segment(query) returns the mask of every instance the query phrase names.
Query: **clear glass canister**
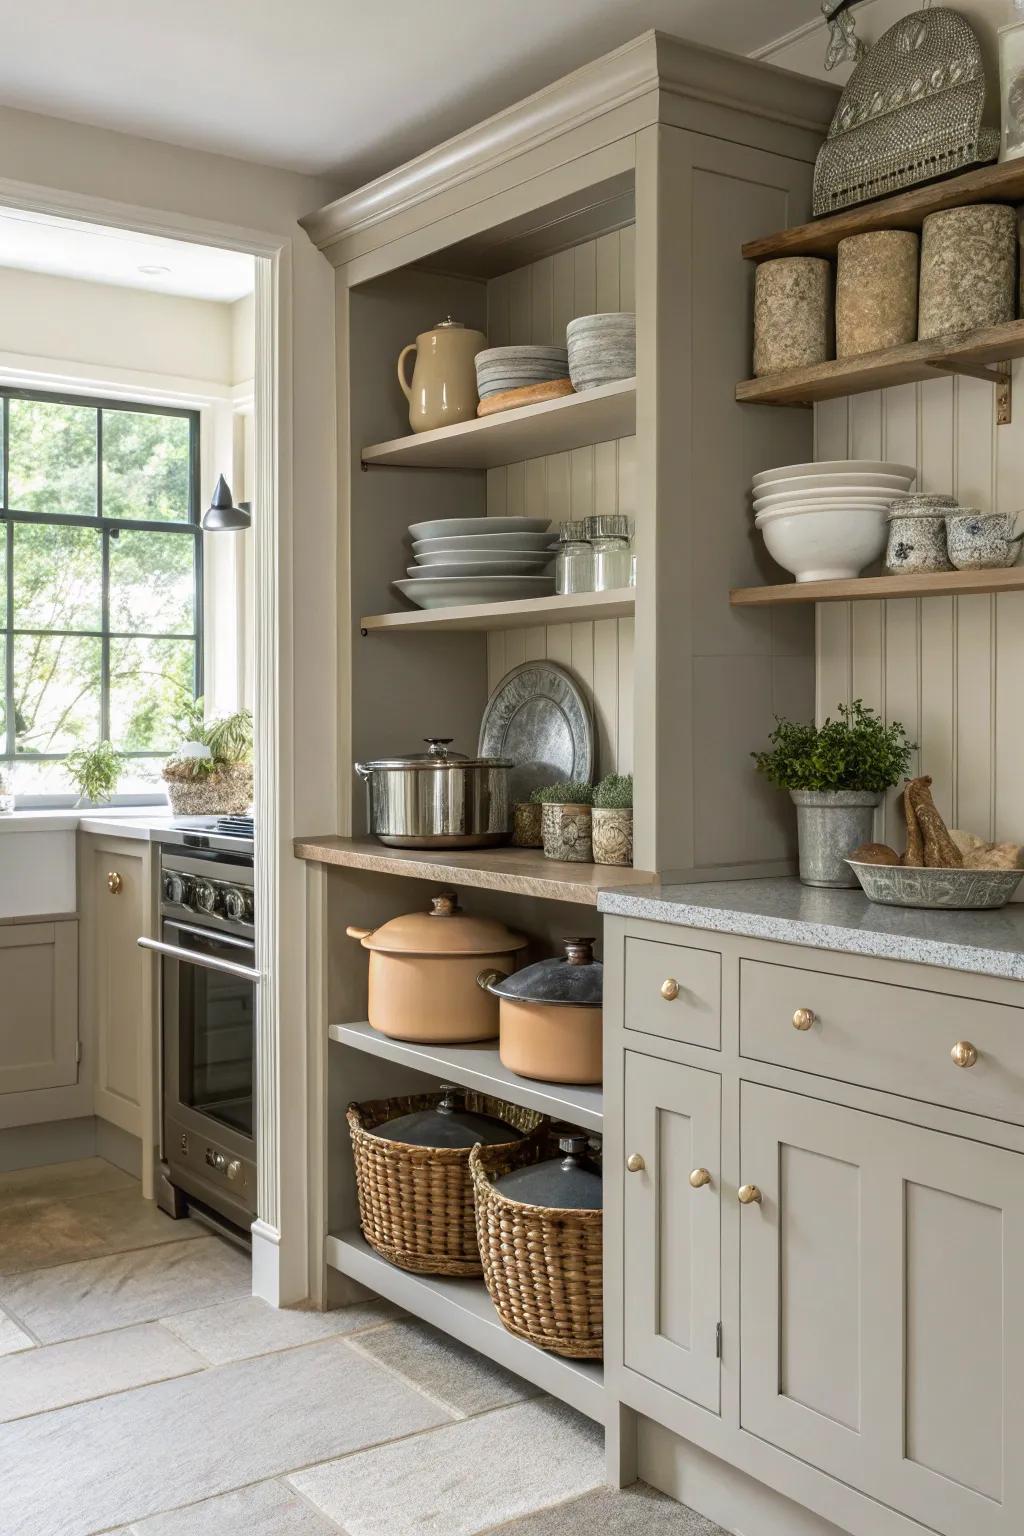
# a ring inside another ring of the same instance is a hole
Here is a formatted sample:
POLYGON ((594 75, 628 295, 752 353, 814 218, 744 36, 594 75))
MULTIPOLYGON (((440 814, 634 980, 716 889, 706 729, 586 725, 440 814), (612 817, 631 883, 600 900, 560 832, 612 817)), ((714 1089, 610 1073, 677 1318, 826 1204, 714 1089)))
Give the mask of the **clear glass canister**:
POLYGON ((629 518, 620 514, 606 514, 586 518, 585 530, 593 551, 594 578, 593 591, 622 590, 630 586, 632 559, 629 518))
POLYGON ((587 539, 583 520, 563 521, 560 526, 558 554, 556 560, 556 592, 561 595, 594 591, 594 562, 592 546, 587 539))

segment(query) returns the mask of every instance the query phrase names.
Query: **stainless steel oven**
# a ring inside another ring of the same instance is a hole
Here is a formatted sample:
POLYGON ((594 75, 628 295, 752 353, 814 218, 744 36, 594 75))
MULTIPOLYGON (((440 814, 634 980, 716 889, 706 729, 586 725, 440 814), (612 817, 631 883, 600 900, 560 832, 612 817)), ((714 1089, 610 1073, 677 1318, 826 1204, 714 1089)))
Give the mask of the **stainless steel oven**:
POLYGON ((246 850, 196 845, 202 834, 190 827, 186 844, 161 847, 161 938, 139 941, 161 957, 161 1176, 158 1182, 158 1203, 173 1216, 191 1211, 227 1227, 235 1236, 247 1236, 256 1214, 256 1117, 255 1036, 259 974, 255 963, 252 854, 246 850))

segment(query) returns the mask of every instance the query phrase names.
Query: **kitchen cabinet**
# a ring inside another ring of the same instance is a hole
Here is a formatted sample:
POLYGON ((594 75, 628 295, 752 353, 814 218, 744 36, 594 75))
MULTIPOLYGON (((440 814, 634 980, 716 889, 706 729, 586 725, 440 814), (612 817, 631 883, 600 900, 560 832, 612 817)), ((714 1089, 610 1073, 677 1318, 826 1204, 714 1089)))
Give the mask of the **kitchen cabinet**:
POLYGON ((74 920, 9 924, 0 927, 0 1092, 4 1094, 68 1086, 78 1081, 78 925, 74 920))
POLYGON ((623 1170, 616 1175, 625 1180, 623 1237, 625 1358, 630 1367, 717 1413, 719 1407, 720 1247, 720 1077, 715 1073, 663 1062, 631 1050, 625 1056, 625 1146, 630 1150, 623 1170))
MULTIPOLYGON (((607 1175, 606 1286, 610 1313, 605 1378, 611 1397, 636 1413, 641 1469, 664 1468, 665 1439, 646 1438, 645 1420, 673 1432, 681 1456, 711 1452, 715 1493, 704 1512, 733 1511, 750 1478, 812 1512, 798 1529, 865 1536, 1017 1536, 1024 1527, 1024 1314, 1024 1099, 1014 1090, 1024 1076, 1024 990, 1018 982, 614 917, 606 922, 605 1110, 607 1175), (720 963, 721 1037, 691 1030, 654 985, 662 971, 680 984, 714 974, 709 957, 720 963), (667 964, 636 966, 656 948, 667 964)), ((671 1491, 689 1486, 682 1472, 671 1491)))

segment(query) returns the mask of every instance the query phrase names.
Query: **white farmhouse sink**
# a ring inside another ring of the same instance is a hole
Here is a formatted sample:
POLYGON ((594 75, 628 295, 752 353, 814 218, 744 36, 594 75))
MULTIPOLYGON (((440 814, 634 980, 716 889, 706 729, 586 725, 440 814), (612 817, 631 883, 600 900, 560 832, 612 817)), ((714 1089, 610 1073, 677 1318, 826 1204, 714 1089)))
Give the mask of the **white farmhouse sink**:
POLYGON ((56 813, 17 813, 0 817, 0 920, 17 917, 54 915, 74 912, 76 907, 75 829, 78 816, 56 813))

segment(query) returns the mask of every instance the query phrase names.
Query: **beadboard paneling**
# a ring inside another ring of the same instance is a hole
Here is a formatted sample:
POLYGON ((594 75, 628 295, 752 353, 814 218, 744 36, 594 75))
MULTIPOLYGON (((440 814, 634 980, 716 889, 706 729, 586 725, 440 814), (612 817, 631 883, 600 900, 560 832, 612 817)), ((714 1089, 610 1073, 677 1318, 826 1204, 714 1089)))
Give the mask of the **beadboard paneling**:
MULTIPOLYGON (((820 720, 840 703, 860 696, 890 719, 901 719, 919 746, 914 769, 932 774, 936 802, 949 823, 987 837, 1024 841, 1024 713, 1020 701, 1020 677, 1024 662, 1024 593, 818 605, 817 615, 817 713, 820 720)), ((1014 363, 1015 419, 1006 427, 995 426, 993 388, 970 377, 946 378, 819 404, 815 409, 815 458, 851 457, 882 458, 917 464, 921 490, 954 493, 963 504, 1009 512, 1024 504, 1024 363, 1014 363)), ((876 836, 902 850, 905 830, 895 791, 877 817, 876 836)))
MULTIPOLYGON (((487 339, 492 346, 520 343, 554 344, 564 340, 566 323, 579 314, 634 309, 634 230, 627 227, 489 281, 487 339)), ((488 636, 488 685, 492 689, 509 669, 527 660, 547 658, 569 668, 583 684, 592 705, 596 738, 595 778, 610 772, 631 772, 633 764, 633 618, 494 632, 488 636)), ((631 438, 487 471, 487 515, 549 516, 553 521, 620 510, 632 516, 635 508, 635 439, 631 438)))

